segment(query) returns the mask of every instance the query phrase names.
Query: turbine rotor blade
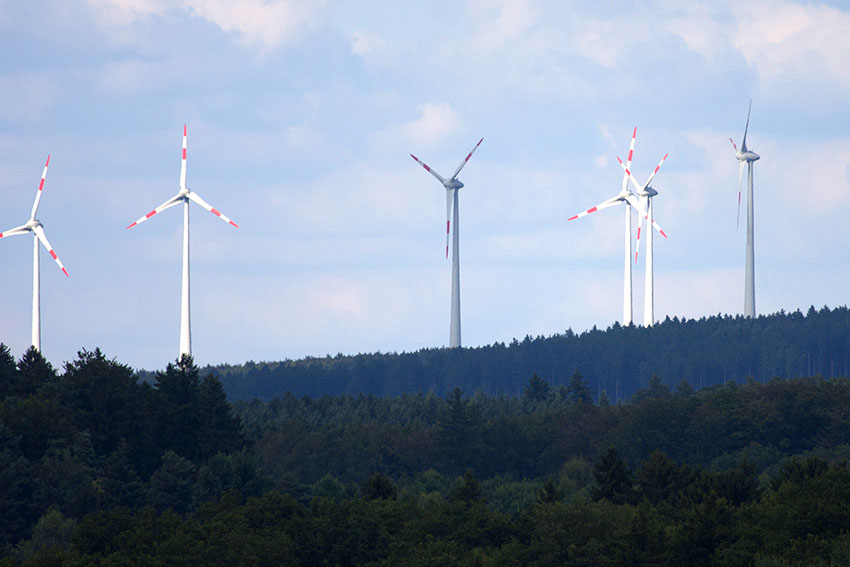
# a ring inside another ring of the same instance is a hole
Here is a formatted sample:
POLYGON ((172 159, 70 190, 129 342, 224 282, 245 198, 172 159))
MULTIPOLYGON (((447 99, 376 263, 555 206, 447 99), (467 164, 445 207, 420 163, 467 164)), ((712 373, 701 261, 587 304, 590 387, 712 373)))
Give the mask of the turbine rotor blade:
MULTIPOLYGON (((639 215, 648 220, 648 208, 644 209, 640 202, 638 200, 632 193, 627 196, 623 198, 637 211, 639 215)), ((668 238, 666 234, 657 222, 653 218, 652 224, 653 228, 659 232, 665 239, 668 238)), ((646 206, 648 207, 648 197, 646 206)))
POLYGON ((430 173, 436 178, 444 185, 446 184, 446 179, 432 169, 426 164, 420 160, 414 155, 410 153, 410 156, 426 170, 430 173))
POLYGON ((737 207, 736 226, 736 232, 739 228, 740 220, 740 213, 741 195, 741 191, 739 186, 738 199, 737 207))
MULTIPOLYGON (((632 174, 628 166, 617 156, 617 159, 624 171, 624 181, 630 180, 637 191, 642 191, 646 187, 641 185, 640 185, 636 178, 632 174)), ((625 182, 624 185, 623 190, 625 190, 627 185, 625 182)))
MULTIPOLYGON (((626 173, 630 175, 628 171, 631 167, 636 137, 636 127, 634 127, 632 139, 631 140, 625 168, 627 169, 626 173)), ((625 174, 622 183, 622 190, 625 191, 627 187, 628 183, 627 177, 625 174)))
POLYGON ((652 224, 652 225, 655 229, 657 231, 666 239, 667 239, 667 235, 666 234, 657 222, 653 219, 652 224))
POLYGON ((647 180, 644 185, 644 188, 648 187, 652 180, 658 172, 661 166, 668 157, 669 153, 666 153, 660 161, 647 180))
POLYGON ((186 181, 187 139, 187 128, 185 123, 184 125, 184 129, 182 145, 182 159, 181 163, 180 184, 180 189, 182 190, 186 189, 186 181))
POLYGON ((45 164, 41 178, 40 184, 36 194, 35 200, 32 208, 30 220, 35 220, 43 189, 48 168, 50 159, 50 155, 48 155, 47 160, 45 164))
POLYGON ((477 149, 483 141, 483 136, 474 147, 470 151, 465 158, 460 164, 455 171, 451 179, 456 179, 462 169, 469 160, 472 155, 477 149))
POLYGON ((188 198, 197 204, 220 218, 224 221, 237 228, 239 228, 238 225, 229 218, 213 207, 199 196, 196 192, 189 191, 186 195, 188 198))
POLYGON ((630 193, 622 198, 637 212, 639 216, 644 216, 648 214, 646 210, 643 207, 641 203, 635 195, 630 193))
POLYGON ((126 228, 129 229, 145 221, 155 215, 181 202, 184 199, 179 194, 172 197, 145 215, 138 219, 126 228))
POLYGON ((450 229, 450 222, 453 204, 454 190, 446 190, 446 216, 447 220, 446 225, 446 258, 448 258, 449 247, 450 229))
POLYGON ((12 228, 0 233, 0 238, 17 235, 24 234, 31 232, 29 228, 25 225, 20 225, 20 226, 12 228))
POLYGON ((598 211, 615 205, 619 203, 622 199, 618 196, 609 199, 591 208, 581 212, 567 219, 569 221, 575 220, 582 217, 598 211))
POLYGON ((65 275, 69 278, 69 275, 63 264, 47 239, 42 226, 38 225, 33 228, 33 231, 38 239, 48 252, 65 275))
POLYGON ((746 123, 745 130, 742 142, 741 151, 745 152, 747 151, 746 142, 747 133, 748 129, 748 125, 751 111, 752 99, 750 99, 748 110, 748 114, 746 123))
MULTIPOLYGON (((642 217, 639 213, 638 220, 638 224, 636 241, 635 254, 635 264, 637 264, 639 252, 640 238, 644 219, 648 219, 648 214, 642 217)), ((640 201, 642 204, 646 200, 646 205, 644 208, 644 210, 648 211, 648 198, 642 197, 641 196, 640 201)))
POLYGON ((737 152, 738 150, 737 146, 731 137, 730 136, 729 140, 731 144, 732 144, 735 151, 737 152))

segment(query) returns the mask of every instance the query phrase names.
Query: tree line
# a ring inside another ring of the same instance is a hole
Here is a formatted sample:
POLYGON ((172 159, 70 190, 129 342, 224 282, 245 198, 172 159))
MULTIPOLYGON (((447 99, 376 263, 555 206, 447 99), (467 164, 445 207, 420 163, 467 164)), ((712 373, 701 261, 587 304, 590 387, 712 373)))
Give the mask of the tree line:
POLYGON ((751 378, 762 383, 776 377, 792 378, 819 375, 829 378, 850 375, 850 311, 846 307, 811 309, 806 312, 781 312, 750 319, 720 315, 694 320, 669 318, 651 327, 622 326, 617 323, 605 330, 594 329, 576 334, 570 330, 550 337, 532 337, 475 348, 449 349, 425 349, 414 352, 327 356, 275 362, 247 362, 241 365, 222 365, 203 369, 218 376, 230 400, 275 399, 288 393, 313 397, 368 394, 387 397, 431 392, 441 398, 457 386, 465 391, 520 396, 524 384, 534 372, 553 386, 567 385, 575 368, 581 368, 595 400, 604 392, 613 403, 628 400, 657 373, 672 389, 684 378, 696 389, 734 381, 742 383, 751 378))
POLYGON ((850 413, 850 380, 816 377, 723 384, 699 390, 683 379, 672 388, 656 374, 624 404, 596 396, 587 378, 576 369, 561 385, 532 372, 517 396, 451 389, 446 394, 295 396, 228 404, 221 382, 185 358, 138 382, 131 369, 98 351, 82 351, 59 372, 31 348, 18 361, 0 344, 0 565, 391 565, 717 565, 728 566, 845 565, 850 561, 850 413))

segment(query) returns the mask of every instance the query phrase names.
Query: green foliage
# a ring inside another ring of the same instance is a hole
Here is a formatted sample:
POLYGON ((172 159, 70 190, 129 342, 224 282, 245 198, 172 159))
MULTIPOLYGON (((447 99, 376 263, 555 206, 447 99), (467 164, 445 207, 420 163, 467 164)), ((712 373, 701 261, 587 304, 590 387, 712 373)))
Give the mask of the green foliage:
POLYGON ((554 481, 550 478, 546 482, 539 494, 537 499, 540 504, 552 504, 561 501, 564 497, 564 491, 559 488, 554 481))
MULTIPOLYGON (((850 380, 815 378, 727 384, 692 392, 683 384, 672 394, 659 374, 629 403, 593 405, 589 385, 577 371, 567 384, 532 374, 519 398, 475 388, 469 398, 457 387, 442 399, 436 395, 305 397, 228 405, 219 379, 205 376, 186 358, 158 373, 153 384, 137 384, 128 368, 96 351, 83 351, 58 374, 34 351, 16 363, 0 345, 0 373, 10 374, 0 404, 0 565, 26 565, 410 565, 717 565, 846 565, 850 559, 850 413, 850 380)), ((531 338, 516 346, 496 348, 497 353, 543 346, 531 338)), ((608 332, 625 339, 634 330, 617 327, 608 332)), ((362 360, 364 374, 376 369, 362 360)))
POLYGON ((162 466, 151 476, 149 486, 148 502, 159 511, 172 510, 182 514, 188 510, 192 500, 192 490, 196 480, 196 470, 192 462, 170 450, 165 452, 162 458, 162 466))
POLYGON ((367 479, 361 486, 361 492, 364 499, 369 500, 383 499, 388 500, 393 500, 397 498, 398 492, 397 488, 390 478, 381 474, 374 474, 367 479))
POLYGON ((462 502, 466 505, 470 505, 473 503, 482 499, 482 492, 480 483, 471 469, 467 469, 460 481, 451 492, 451 498, 456 501, 462 502))
POLYGON ((589 387, 578 369, 577 368, 571 379, 566 391, 569 401, 574 404, 587 404, 592 403, 592 399, 589 387))
POLYGON ((580 368, 592 395, 605 390, 610 403, 621 404, 648 386, 647 382, 654 373, 671 386, 684 380, 698 390, 730 382, 745 383, 750 376, 759 384, 778 376, 793 378, 820 375, 830 378, 850 376, 847 331, 850 326, 850 308, 784 312, 747 319, 741 316, 715 316, 693 320, 669 318, 651 327, 614 325, 606 330, 593 329, 579 334, 568 331, 548 337, 533 337, 474 348, 452 349, 425 349, 415 352, 342 356, 220 366, 208 369, 220 378, 230 400, 271 400, 284 397, 288 391, 297 396, 374 395, 384 397, 431 393, 442 398, 456 387, 468 392, 504 393, 520 398, 530 376, 535 373, 558 393, 569 381, 574 369, 580 368))
POLYGON ((604 499, 616 504, 634 503, 637 499, 631 470, 627 466, 614 447, 610 447, 607 451, 594 466, 593 473, 595 484, 592 491, 593 498, 598 501, 604 499))
POLYGON ((34 526, 31 538, 19 544, 16 554, 20 560, 24 560, 44 550, 66 550, 70 548, 71 540, 76 528, 76 522, 72 519, 65 517, 57 508, 50 508, 38 521, 34 526))

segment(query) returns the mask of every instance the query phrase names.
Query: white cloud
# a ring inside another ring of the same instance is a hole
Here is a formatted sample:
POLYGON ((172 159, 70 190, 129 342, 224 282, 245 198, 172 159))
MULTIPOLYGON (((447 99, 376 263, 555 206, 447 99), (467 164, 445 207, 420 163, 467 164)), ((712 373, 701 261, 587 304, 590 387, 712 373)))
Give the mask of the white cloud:
POLYGON ((272 50, 281 46, 317 26, 325 7, 325 2, 321 0, 281 0, 275 1, 253 0, 243 0, 238 2, 231 0, 184 0, 185 5, 193 15, 210 21, 226 32, 236 32, 248 45, 258 45, 264 50, 272 50))
POLYGON ((449 103, 426 103, 418 107, 420 117, 403 125, 402 130, 405 136, 418 147, 431 146, 458 129, 460 121, 458 116, 449 103))
POLYGON ((113 34, 113 40, 126 41, 125 35, 132 26, 155 17, 164 17, 186 10, 190 15, 213 23, 223 31, 236 34, 242 42, 265 51, 274 50, 306 33, 314 30, 320 23, 327 2, 323 0, 86 0, 94 11, 96 19, 113 34))
POLYGON ((822 5, 793 3, 782 0, 762 0, 735 4, 735 12, 738 19, 738 28, 734 38, 734 44, 749 64, 758 74, 767 90, 773 85, 798 86, 813 82, 817 84, 827 83, 839 86, 844 90, 850 89, 850 69, 845 58, 850 51, 850 13, 835 8, 822 5))
POLYGON ((481 51, 491 51, 500 49, 521 39, 525 36, 535 27, 538 17, 538 11, 535 5, 528 0, 471 0, 468 9, 471 19, 479 23, 471 44, 481 51))

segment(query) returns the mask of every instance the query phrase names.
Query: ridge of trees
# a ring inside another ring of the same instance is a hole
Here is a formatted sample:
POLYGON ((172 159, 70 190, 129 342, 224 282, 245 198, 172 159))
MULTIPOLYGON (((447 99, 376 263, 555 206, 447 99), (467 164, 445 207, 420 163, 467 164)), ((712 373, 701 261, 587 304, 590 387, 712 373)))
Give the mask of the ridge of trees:
MULTIPOLYGON (((97 350, 81 352, 58 371, 33 348, 16 360, 0 343, 0 566, 201 564, 210 565, 559 565, 705 565, 730 566, 845 565, 850 563, 850 379, 813 376, 790 379, 707 379, 700 390, 686 376, 650 374, 626 403, 595 385, 582 367, 559 366, 557 382, 533 370, 513 390, 494 392, 455 385, 439 396, 435 390, 406 392, 395 396, 372 394, 307 396, 290 392, 271 400, 227 401, 223 382, 185 357, 141 382, 131 369, 97 350)), ((751 323, 772 326, 775 336, 800 332, 797 342, 816 349, 812 340, 834 340, 838 354, 825 347, 812 356, 814 367, 847 352, 846 308, 799 315, 762 317, 751 323)), ((635 328, 599 331, 599 344, 635 340, 635 328)), ((690 321, 698 338, 712 326, 690 321)), ((521 347, 505 347, 513 356, 530 352, 521 347)))
POLYGON ((812 306, 805 315, 799 311, 760 316, 752 319, 720 315, 693 320, 668 318, 651 327, 622 326, 617 323, 605 330, 594 329, 578 334, 568 331, 548 337, 539 336, 474 348, 430 348, 413 352, 326 356, 275 362, 247 362, 241 365, 222 365, 203 368, 219 377, 230 401, 257 399, 268 401, 288 393, 313 397, 367 394, 387 396, 430 392, 441 398, 457 386, 467 392, 519 395, 532 372, 556 388, 567 384, 574 370, 579 367, 587 380, 593 400, 603 396, 613 403, 623 402, 648 385, 649 378, 656 373, 672 389, 683 379, 696 389, 734 381, 742 384, 749 378, 764 382, 778 376, 790 378, 820 375, 830 378, 850 375, 850 311, 845 307, 816 309, 812 306))

